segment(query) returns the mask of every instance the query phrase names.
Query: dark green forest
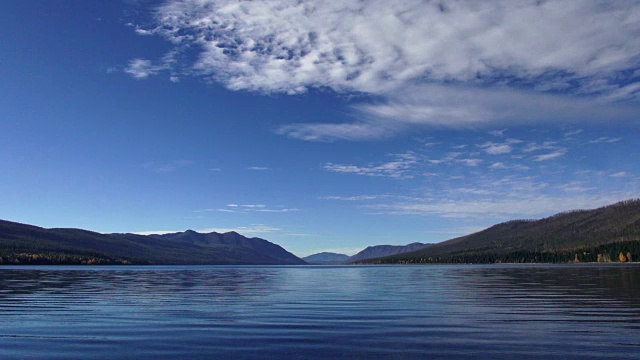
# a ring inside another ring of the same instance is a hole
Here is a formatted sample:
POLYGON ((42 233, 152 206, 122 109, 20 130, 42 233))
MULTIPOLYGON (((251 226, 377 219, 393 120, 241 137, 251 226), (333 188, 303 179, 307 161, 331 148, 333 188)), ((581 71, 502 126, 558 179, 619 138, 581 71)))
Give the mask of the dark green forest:
POLYGON ((425 257, 417 257, 410 254, 403 254, 395 256, 366 260, 355 264, 475 264, 498 263, 537 263, 602 262, 626 262, 637 261, 640 256, 640 241, 626 241, 624 242, 612 243, 590 248, 580 248, 572 250, 539 252, 524 250, 503 253, 481 252, 464 252, 425 257))
POLYGON ((149 264, 148 262, 140 261, 134 261, 126 259, 118 259, 106 257, 101 254, 86 254, 54 252, 42 252, 20 253, 12 252, 4 255, 0 255, 0 265, 120 265, 143 264, 149 264))
POLYGON ((515 220, 495 225, 480 232, 435 244, 421 250, 380 258, 361 261, 356 264, 396 264, 447 263, 555 263, 578 262, 613 262, 638 260, 640 253, 640 200, 634 199, 591 210, 578 210, 561 213, 539 220, 515 220))

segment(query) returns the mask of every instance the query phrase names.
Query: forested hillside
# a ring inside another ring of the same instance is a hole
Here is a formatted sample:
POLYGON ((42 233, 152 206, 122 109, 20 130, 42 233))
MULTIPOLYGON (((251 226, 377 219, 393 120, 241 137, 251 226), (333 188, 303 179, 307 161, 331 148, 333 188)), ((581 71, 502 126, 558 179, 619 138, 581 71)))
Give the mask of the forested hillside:
POLYGON ((519 262, 619 261, 623 258, 620 254, 624 255, 624 260, 634 259, 640 252, 640 200, 634 199, 591 210, 578 210, 561 213, 539 220, 515 220, 499 224, 479 232, 432 245, 424 249, 393 256, 363 261, 362 263, 474 263, 519 262))
POLYGON ((134 234, 104 234, 78 229, 48 229, 12 222, 0 220, 0 264, 263 264, 284 265, 305 264, 305 262, 276 244, 257 238, 247 238, 235 232, 221 234, 215 233, 202 234, 191 230, 172 234, 143 236, 134 234))

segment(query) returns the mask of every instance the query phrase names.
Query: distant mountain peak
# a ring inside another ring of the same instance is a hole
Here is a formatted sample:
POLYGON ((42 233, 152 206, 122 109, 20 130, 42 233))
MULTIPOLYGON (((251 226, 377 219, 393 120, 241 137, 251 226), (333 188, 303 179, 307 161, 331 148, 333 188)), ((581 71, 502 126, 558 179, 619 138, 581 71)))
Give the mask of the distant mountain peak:
POLYGON ((431 245, 432 244, 425 244, 417 242, 415 242, 405 245, 381 245, 369 246, 363 250, 349 258, 349 262, 359 261, 372 258, 375 258, 399 254, 413 251, 421 249, 431 245))
POLYGON ((302 258, 302 259, 311 264, 344 264, 348 261, 349 257, 348 255, 329 252, 322 252, 318 253, 302 258))

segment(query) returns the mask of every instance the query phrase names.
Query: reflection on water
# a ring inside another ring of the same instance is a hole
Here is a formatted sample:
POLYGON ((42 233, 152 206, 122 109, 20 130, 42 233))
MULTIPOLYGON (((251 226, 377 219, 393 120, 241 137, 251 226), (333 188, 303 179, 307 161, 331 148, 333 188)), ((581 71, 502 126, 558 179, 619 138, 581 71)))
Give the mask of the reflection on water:
POLYGON ((526 358, 640 358, 640 265, 507 265, 467 266, 295 267, 0 267, 0 358, 230 358, 458 358, 463 357, 526 358))

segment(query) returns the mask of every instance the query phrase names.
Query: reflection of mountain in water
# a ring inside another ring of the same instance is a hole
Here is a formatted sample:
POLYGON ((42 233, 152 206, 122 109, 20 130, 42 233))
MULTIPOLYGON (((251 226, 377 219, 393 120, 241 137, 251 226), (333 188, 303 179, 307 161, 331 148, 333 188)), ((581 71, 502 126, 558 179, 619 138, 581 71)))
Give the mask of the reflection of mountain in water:
POLYGON ((13 350, 14 358, 134 358, 157 359, 159 352, 173 358, 270 358, 277 359, 300 358, 507 358, 636 358, 639 349, 640 312, 638 288, 640 266, 476 265, 444 265, 440 266, 404 266, 232 267, 219 266, 129 267, 0 267, 0 353, 13 350))
POLYGON ((580 265, 522 265, 472 266, 468 269, 461 268, 459 280, 465 283, 459 283, 455 286, 473 289, 472 293, 485 298, 486 303, 496 307, 505 306, 507 301, 509 307, 520 306, 525 308, 531 304, 566 307, 571 308, 574 315, 580 315, 582 311, 589 314, 599 312, 615 320, 625 316, 629 308, 637 309, 636 317, 640 315, 640 266, 633 264, 615 264, 584 264, 580 265), (617 308, 626 309, 624 314, 615 314, 617 308))
POLYGON ((58 309, 78 305, 69 303, 64 299, 82 298, 86 306, 93 306, 94 311, 99 309, 100 302, 114 301, 120 305, 150 303, 157 305, 180 305, 185 299, 189 299, 189 303, 199 303, 203 305, 222 304, 228 300, 238 301, 243 298, 254 298, 262 296, 278 288, 278 272, 267 269, 257 272, 248 267, 220 268, 168 268, 148 267, 131 269, 125 268, 97 268, 90 270, 75 268, 57 268, 17 269, 4 268, 0 273, 0 311, 6 306, 12 307, 16 306, 16 301, 30 307, 58 309))

